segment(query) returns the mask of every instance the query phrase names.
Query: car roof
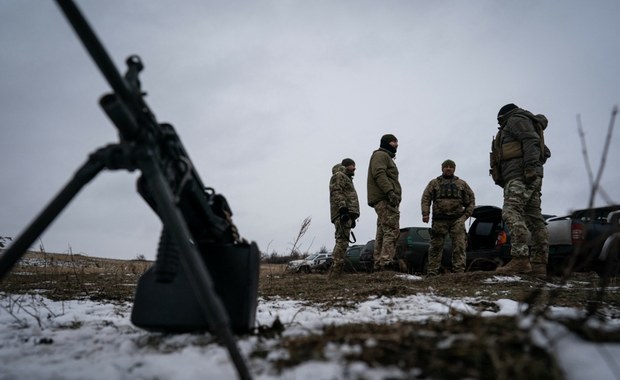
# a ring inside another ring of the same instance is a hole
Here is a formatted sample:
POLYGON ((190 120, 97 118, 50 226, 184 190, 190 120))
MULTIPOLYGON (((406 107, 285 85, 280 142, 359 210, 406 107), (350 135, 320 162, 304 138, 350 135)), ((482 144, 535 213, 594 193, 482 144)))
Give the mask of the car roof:
POLYGON ((620 209, 620 205, 610 205, 612 206, 607 206, 587 209, 577 210, 572 213, 570 217, 577 219, 585 218, 594 219, 601 219, 606 217, 609 213, 620 209))
POLYGON ((472 217, 479 219, 496 218, 501 216, 502 209, 498 207, 489 205, 484 205, 480 206, 476 206, 473 211, 472 217))

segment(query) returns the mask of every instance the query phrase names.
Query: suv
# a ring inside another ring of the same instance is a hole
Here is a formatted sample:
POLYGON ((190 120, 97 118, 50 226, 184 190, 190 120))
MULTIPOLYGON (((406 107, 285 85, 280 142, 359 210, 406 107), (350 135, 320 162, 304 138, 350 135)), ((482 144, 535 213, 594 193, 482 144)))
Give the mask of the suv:
MULTIPOLYGON (((416 273, 426 274, 428 263, 428 252, 430 245, 430 227, 406 227, 400 229, 400 234, 396 246, 395 259, 399 261, 399 267, 411 274, 416 273)), ((444 243, 444 252, 442 260, 442 266, 451 267, 451 241, 448 235, 444 243)))
POLYGON ((365 272, 371 272, 373 267, 373 260, 374 240, 370 240, 367 244, 363 245, 354 245, 349 247, 346 253, 345 258, 344 270, 354 272, 364 271, 365 272))
POLYGON ((324 271, 330 268, 332 263, 332 252, 320 252, 311 255, 303 259, 290 261, 287 265, 286 270, 298 273, 300 272, 309 273, 312 271, 324 271))
POLYGON ((467 267, 488 270, 493 270, 511 260, 510 249, 510 233, 502 218, 502 209, 495 206, 476 206, 472 215, 475 219, 471 224, 468 230, 468 241, 466 249, 467 257, 467 267))

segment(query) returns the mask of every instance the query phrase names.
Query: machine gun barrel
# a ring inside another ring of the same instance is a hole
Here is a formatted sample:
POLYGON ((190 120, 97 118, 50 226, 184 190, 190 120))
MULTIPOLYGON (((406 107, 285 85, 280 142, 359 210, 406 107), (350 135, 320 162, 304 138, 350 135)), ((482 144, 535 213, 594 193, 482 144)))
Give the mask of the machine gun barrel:
MULTIPOLYGON (((155 133, 156 121, 142 97, 139 88, 131 88, 129 83, 122 77, 107 52, 82 14, 73 1, 69 0, 57 0, 57 3, 64 13, 67 19, 74 29, 76 33, 105 78, 120 101, 122 106, 129 108, 126 112, 135 115, 140 115, 142 119, 141 122, 148 122, 153 130, 152 133, 155 133)), ((136 56, 133 56, 128 59, 128 64, 132 63, 131 59, 137 59, 135 63, 140 71, 142 64, 136 56)))
MULTIPOLYGON (((100 100, 100 105, 118 130, 123 140, 141 142, 158 151, 157 155, 181 210, 197 242, 217 240, 221 239, 230 241, 231 230, 229 221, 224 217, 213 212, 211 205, 213 196, 205 193, 205 187, 173 127, 169 124, 160 124, 144 100, 138 75, 144 66, 137 54, 127 58, 128 71, 123 78, 98 38, 76 5, 70 0, 56 0, 84 46, 101 72, 112 88, 113 93, 104 95, 100 100)), ((140 193, 154 210, 159 214, 150 190, 140 187, 140 193)))

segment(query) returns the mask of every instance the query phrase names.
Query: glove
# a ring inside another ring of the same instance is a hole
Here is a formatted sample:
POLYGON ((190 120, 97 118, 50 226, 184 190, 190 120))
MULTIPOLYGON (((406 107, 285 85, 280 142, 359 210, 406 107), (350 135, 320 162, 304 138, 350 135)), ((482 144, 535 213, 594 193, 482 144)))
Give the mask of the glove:
POLYGON ((397 195, 396 195, 394 191, 391 191, 387 193, 388 198, 388 202, 394 207, 398 207, 398 206, 400 202, 400 197, 397 195))
POLYGON ((339 209, 339 213, 341 222, 347 222, 350 218, 348 208, 344 207, 343 207, 339 209))
POLYGON ((534 182, 538 177, 537 173, 536 173, 535 169, 531 168, 526 168, 524 171, 524 182, 529 185, 530 184, 534 182))

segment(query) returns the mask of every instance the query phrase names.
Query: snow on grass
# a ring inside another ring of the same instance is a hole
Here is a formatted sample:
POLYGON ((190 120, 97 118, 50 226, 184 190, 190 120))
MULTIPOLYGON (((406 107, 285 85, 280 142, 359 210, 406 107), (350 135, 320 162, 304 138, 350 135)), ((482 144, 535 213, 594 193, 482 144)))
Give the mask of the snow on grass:
MULTIPOLYGON (((87 301, 52 301, 41 296, 18 297, 0 293, 0 379, 194 379, 198 378, 225 379, 237 378, 237 374, 226 350, 215 344, 210 334, 184 334, 170 335, 146 332, 133 326, 130 321, 131 303, 116 304, 87 301)), ((352 323, 393 323, 397 321, 421 321, 431 318, 447 318, 452 310, 464 313, 478 313, 483 316, 517 315, 522 308, 517 302, 506 299, 496 301, 497 311, 484 310, 480 312, 470 305, 473 300, 444 298, 431 295, 415 295, 407 297, 374 297, 354 307, 332 308, 285 299, 259 300, 257 324, 270 326, 277 317, 286 327, 284 335, 306 334, 320 331, 324 325, 352 323)), ((278 357, 288 355, 285 351, 272 350, 266 358, 247 358, 258 345, 269 346, 265 339, 254 336, 239 337, 238 345, 255 379, 285 378, 290 379, 338 379, 353 378, 364 379, 413 377, 414 373, 403 373, 399 368, 371 368, 363 363, 346 363, 342 358, 346 351, 357 347, 330 345, 326 350, 327 361, 308 361, 277 374, 269 363, 278 357)), ((546 321, 532 331, 540 344, 555 351, 568 379, 612 379, 616 373, 608 358, 620 358, 620 344, 594 344, 581 339, 558 324, 546 321)), ((569 308, 550 308, 553 315, 579 316, 581 311, 569 308)), ((616 318, 607 322, 617 328, 620 324, 616 318)))

